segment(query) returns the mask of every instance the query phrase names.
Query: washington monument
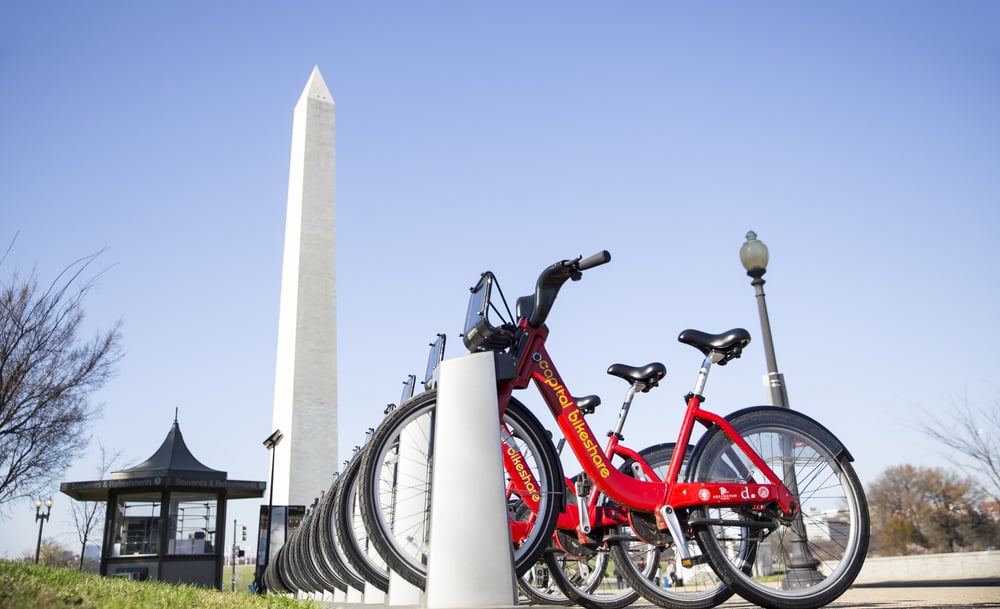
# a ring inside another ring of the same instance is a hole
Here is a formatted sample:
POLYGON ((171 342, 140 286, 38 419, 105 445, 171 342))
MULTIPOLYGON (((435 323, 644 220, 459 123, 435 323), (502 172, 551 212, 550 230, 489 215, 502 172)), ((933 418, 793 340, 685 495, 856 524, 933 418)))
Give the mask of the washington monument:
POLYGON ((273 413, 273 428, 281 431, 284 437, 274 449, 273 497, 275 505, 308 505, 330 486, 338 461, 337 428, 337 399, 335 235, 336 222, 335 171, 335 108, 333 99, 317 67, 312 72, 294 109, 280 304, 273 413))

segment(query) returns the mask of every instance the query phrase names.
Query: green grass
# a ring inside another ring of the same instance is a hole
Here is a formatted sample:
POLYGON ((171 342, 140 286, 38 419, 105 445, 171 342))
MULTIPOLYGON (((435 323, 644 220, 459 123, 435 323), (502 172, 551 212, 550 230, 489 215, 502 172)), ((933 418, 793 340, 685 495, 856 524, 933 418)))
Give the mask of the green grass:
POLYGON ((136 582, 118 578, 112 579, 66 569, 46 567, 0 560, 0 609, 245 609, 293 609, 316 608, 317 604, 276 596, 263 596, 228 592, 228 585, 225 592, 156 582, 136 582))
MULTIPOLYGON (((249 585, 253 582, 255 571, 255 565, 236 565, 236 579, 235 592, 247 592, 249 585)), ((227 565, 223 567, 222 580, 222 587, 223 591, 230 591, 232 587, 232 570, 231 566, 227 565)))

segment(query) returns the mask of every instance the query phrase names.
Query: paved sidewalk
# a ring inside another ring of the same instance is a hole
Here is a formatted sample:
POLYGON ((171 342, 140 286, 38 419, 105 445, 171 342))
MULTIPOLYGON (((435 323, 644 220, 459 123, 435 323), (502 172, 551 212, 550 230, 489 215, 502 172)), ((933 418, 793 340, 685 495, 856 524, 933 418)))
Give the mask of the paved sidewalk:
MULTIPOLYGON (((887 586, 872 586, 854 587, 850 589, 836 601, 828 606, 832 609, 881 609, 914 608, 924 609, 955 608, 1000 609, 1000 586, 950 585, 927 587, 887 586)), ((719 606, 726 609, 750 609, 757 606, 736 597, 719 606)), ((639 604, 632 606, 639 609, 639 604)))
MULTIPOLYGON (((954 609, 962 608, 977 609, 1000 609, 1000 581, 990 581, 988 585, 974 585, 964 584, 929 586, 886 585, 882 586, 858 586, 850 589, 836 601, 828 606, 832 609, 954 609)), ((332 609, 379 609, 387 606, 378 604, 321 603, 332 609)), ((753 609, 757 606, 736 597, 718 606, 722 609, 753 609)), ((554 606, 536 605, 521 605, 517 607, 492 609, 567 609, 554 606)), ((641 599, 632 605, 631 609, 660 609, 641 599)))

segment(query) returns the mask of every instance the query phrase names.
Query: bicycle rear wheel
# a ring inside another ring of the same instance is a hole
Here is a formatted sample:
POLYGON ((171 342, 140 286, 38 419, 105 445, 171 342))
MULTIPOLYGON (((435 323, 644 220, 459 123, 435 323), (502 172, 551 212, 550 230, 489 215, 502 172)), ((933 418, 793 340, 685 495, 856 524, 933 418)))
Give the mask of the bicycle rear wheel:
MULTIPOLYGON (((431 475, 434 461, 433 446, 436 392, 432 390, 411 398, 392 411, 373 434, 359 479, 359 497, 362 515, 371 541, 392 570, 414 585, 422 588, 426 585, 427 539, 430 511, 431 475)), ((498 430, 504 445, 520 453, 522 465, 533 474, 538 485, 538 509, 525 521, 511 520, 512 531, 519 530, 519 539, 514 544, 514 562, 518 577, 531 569, 549 543, 562 505, 563 482, 560 465, 550 438, 536 418, 520 403, 511 398, 498 430)), ((513 514, 521 500, 516 494, 511 494, 512 484, 509 476, 505 471, 505 486, 508 490, 509 513, 513 514)))
MULTIPOLYGON (((759 407, 741 411, 727 418, 730 423, 798 498, 799 517, 778 522, 777 528, 765 529, 717 525, 698 526, 695 534, 720 577, 745 599, 768 609, 814 609, 834 601, 852 584, 863 563, 869 542, 869 514, 862 486, 850 463, 850 456, 840 442, 824 427, 797 411, 770 407, 759 407), (756 551, 744 556, 735 556, 731 550, 733 542, 750 541, 756 551)), ((710 430, 698 444, 692 464, 694 481, 743 483, 762 481, 757 470, 726 434, 716 427, 710 430)), ((691 517, 721 520, 766 520, 767 516, 741 508, 727 509, 703 507, 691 510, 691 517)))

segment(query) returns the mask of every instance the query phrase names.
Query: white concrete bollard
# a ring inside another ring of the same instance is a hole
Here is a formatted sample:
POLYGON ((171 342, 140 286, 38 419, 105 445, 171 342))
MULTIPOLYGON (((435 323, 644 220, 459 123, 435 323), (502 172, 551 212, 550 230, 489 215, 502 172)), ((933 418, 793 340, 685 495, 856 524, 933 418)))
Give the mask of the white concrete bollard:
POLYGON ((387 606, 418 606, 422 605, 423 599, 423 590, 404 579, 394 571, 390 570, 389 575, 389 588, 387 602, 387 606))
MULTIPOLYGON (((386 593, 368 582, 365 582, 364 605, 384 605, 386 601, 386 593)), ((373 564, 384 568, 385 564, 382 558, 372 544, 369 543, 366 550, 366 554, 373 564)), ((359 505, 355 504, 355 516, 356 522, 361 520, 359 505)))
POLYGON ((444 361, 440 364, 432 488, 426 605, 427 609, 444 609, 513 606, 517 603, 516 581, 505 497, 493 352, 481 352, 444 361))
MULTIPOLYGON (((368 582, 365 585, 363 604, 368 605, 384 605, 386 601, 386 593, 368 582)), ((369 546, 366 554, 371 558, 376 558, 375 563, 381 562, 381 558, 373 547, 369 546)))
POLYGON ((363 591, 357 589, 349 586, 346 595, 346 602, 349 604, 363 604, 363 591))

